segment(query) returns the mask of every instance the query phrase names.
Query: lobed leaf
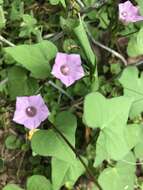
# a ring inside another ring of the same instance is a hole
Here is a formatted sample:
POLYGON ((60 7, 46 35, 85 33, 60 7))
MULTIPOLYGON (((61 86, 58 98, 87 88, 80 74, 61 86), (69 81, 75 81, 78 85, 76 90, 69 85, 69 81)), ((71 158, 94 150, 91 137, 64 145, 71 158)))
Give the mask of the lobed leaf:
POLYGON ((115 160, 119 160, 120 159, 127 154, 130 150, 130 148, 125 137, 125 127, 127 122, 130 109, 131 106, 133 101, 131 98, 121 97, 114 98, 110 99, 107 99, 104 97, 99 93, 92 93, 88 95, 87 95, 84 102, 84 120, 86 124, 90 127, 95 128, 100 128, 101 131, 97 140, 96 149, 96 155, 95 166, 101 163, 104 159, 108 159, 111 158, 115 160), (120 147, 119 145, 120 142, 120 147))
POLYGON ((121 77, 120 77, 119 81, 122 85, 124 89, 124 96, 128 97, 129 98, 134 98, 134 101, 131 108, 130 113, 130 117, 132 118, 138 116, 143 110, 143 74, 142 72, 139 78, 139 72, 137 68, 135 67, 127 67, 123 72, 121 77))

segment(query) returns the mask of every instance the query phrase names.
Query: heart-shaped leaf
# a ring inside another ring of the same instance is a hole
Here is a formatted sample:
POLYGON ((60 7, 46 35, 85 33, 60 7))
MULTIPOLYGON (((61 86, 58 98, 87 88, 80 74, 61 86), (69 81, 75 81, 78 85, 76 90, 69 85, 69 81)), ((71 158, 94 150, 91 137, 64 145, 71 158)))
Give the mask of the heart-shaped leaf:
MULTIPOLYGON (((74 163, 75 155, 71 149, 64 140, 61 136, 52 129, 48 129, 50 130, 40 130, 35 133, 32 138, 32 150, 36 153, 43 156, 51 156, 64 161, 72 163, 73 161, 74 163)), ((58 114, 55 121, 55 124, 60 132, 64 135, 73 146, 75 145, 75 132, 77 124, 77 122, 75 116, 69 112, 62 112, 58 114)))
POLYGON ((116 165, 115 167, 111 168, 104 169, 102 173, 100 174, 99 181, 100 184, 103 189, 104 190, 132 190, 134 189, 135 173, 135 168, 136 170, 135 163, 135 159, 132 153, 130 153, 125 157, 123 161, 119 161, 116 165))
POLYGON ((53 59, 56 56, 57 50, 56 46, 52 43, 48 41, 42 41, 42 42, 32 45, 20 45, 12 47, 5 48, 6 53, 7 53, 12 56, 15 60, 17 62, 27 69, 27 70, 31 71, 32 75, 37 78, 47 78, 50 72, 50 68, 49 61, 53 59))

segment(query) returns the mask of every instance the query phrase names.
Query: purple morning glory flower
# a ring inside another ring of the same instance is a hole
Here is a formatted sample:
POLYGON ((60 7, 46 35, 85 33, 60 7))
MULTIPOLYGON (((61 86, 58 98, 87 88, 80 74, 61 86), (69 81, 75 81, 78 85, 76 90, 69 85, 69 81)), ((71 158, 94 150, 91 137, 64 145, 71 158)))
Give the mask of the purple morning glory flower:
POLYGON ((43 121, 47 118, 50 113, 40 94, 39 95, 31 96, 29 96, 17 97, 16 102, 16 109, 14 114, 13 121, 19 124, 23 124, 26 128, 30 129, 34 129, 38 127, 41 123, 43 121))
POLYGON ((143 20, 143 16, 141 16, 139 12, 139 8, 133 5, 130 1, 126 1, 125 3, 120 3, 119 6, 119 19, 124 22, 126 23, 131 22, 135 22, 143 20))
POLYGON ((77 80, 81 79, 84 75, 84 71, 82 66, 81 65, 81 60, 80 55, 76 54, 75 54, 57 53, 56 59, 51 73, 57 78, 61 80, 61 82, 65 84, 66 86, 67 87, 71 85, 77 80))

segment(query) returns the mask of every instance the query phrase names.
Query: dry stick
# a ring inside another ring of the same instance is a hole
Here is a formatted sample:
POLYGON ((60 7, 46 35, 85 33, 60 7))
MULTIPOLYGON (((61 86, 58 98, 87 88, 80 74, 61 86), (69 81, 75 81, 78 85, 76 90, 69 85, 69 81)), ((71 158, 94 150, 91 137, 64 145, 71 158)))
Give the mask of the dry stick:
POLYGON ((86 170, 88 174, 91 178, 92 180, 96 185, 99 189, 100 190, 102 190, 102 188, 98 182, 95 178, 91 171, 86 164, 82 158, 78 153, 74 147, 68 140, 61 132, 59 129, 52 124, 52 128, 53 128, 55 132, 59 134, 67 144, 75 154, 78 158, 86 170))
POLYGON ((86 27, 87 33, 92 42, 96 45, 103 49, 104 49, 112 54, 118 58, 126 65, 127 65, 127 61, 126 60, 121 54, 114 50, 106 46, 95 40, 91 33, 89 32, 87 28, 86 27))
POLYGON ((20 172, 24 159, 26 152, 24 152, 21 158, 18 168, 16 174, 18 182, 19 180, 19 176, 20 172))
POLYGON ((11 162, 17 158, 22 152, 21 150, 20 152, 19 152, 14 156, 12 158, 8 160, 5 161, 7 162, 11 162))

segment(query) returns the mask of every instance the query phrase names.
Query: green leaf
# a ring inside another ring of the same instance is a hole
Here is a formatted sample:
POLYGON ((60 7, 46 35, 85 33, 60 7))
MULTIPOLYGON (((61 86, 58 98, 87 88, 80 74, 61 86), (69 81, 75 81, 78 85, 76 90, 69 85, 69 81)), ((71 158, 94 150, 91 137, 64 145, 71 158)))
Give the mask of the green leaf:
POLYGON ((128 146, 130 150, 138 144, 141 138, 141 134, 143 133, 142 126, 137 124, 129 124, 131 125, 127 125, 125 132, 125 136, 128 146))
POLYGON ((25 70, 23 68, 15 66, 15 67, 10 68, 8 71, 8 89, 10 97, 12 100, 16 98, 18 96, 26 95, 28 92, 27 78, 27 74, 25 70))
POLYGON ((52 130, 51 129, 49 130, 40 130, 35 133, 34 134, 32 138, 32 148, 33 152, 42 156, 52 156, 62 160, 64 160, 68 162, 73 162, 73 160, 75 157, 74 153, 72 151, 62 138, 52 130))
POLYGON ((4 190, 24 190, 22 189, 16 185, 14 184, 10 184, 6 185, 3 189, 4 190))
POLYGON ((143 110, 143 76, 142 72, 139 78, 139 72, 137 68, 135 67, 129 67, 124 70, 120 79, 119 80, 122 85, 124 89, 124 94, 126 97, 130 97, 134 98, 134 101, 131 108, 130 115, 131 118, 138 116, 143 110))
POLYGON ((138 2, 139 11, 143 16, 143 1, 141 0, 136 0, 137 4, 138 2))
POLYGON ((92 93, 88 95, 87 95, 84 102, 84 120, 86 124, 90 127, 95 128, 100 128, 101 130, 99 136, 97 140, 96 149, 96 155, 95 166, 102 162, 104 159, 108 159, 111 158, 117 160, 121 159, 124 156, 128 153, 130 149, 126 141, 125 134, 125 128, 128 118, 129 111, 132 103, 132 99, 124 97, 119 97, 110 99, 106 99, 99 93, 92 93), (120 141, 120 145, 119 147, 119 143, 120 141))
POLYGON ((140 141, 135 147, 134 151, 135 153, 136 158, 143 160, 143 141, 140 141))
POLYGON ((143 143, 141 140, 140 143, 137 144, 134 150, 136 158, 137 158, 141 160, 143 160, 143 143))
POLYGON ((98 190, 100 189, 96 187, 98 186, 93 185, 91 190, 98 190))
POLYGON ((101 164, 103 160, 109 160, 111 156, 109 154, 107 148, 107 146, 105 146, 105 142, 106 144, 107 142, 106 143, 104 137, 105 137, 102 132, 101 134, 100 132, 100 134, 96 143, 96 157, 94 161, 94 167, 96 167, 100 164, 101 164))
POLYGON ((33 16, 33 15, 24 14, 22 15, 23 21, 21 25, 21 30, 19 35, 20 37, 31 36, 29 35, 34 34, 37 32, 35 31, 39 29, 36 27, 37 21, 33 16))
POLYGON ((75 134, 77 125, 77 121, 75 116, 69 112, 68 111, 64 111, 64 112, 59 113, 56 118, 55 121, 55 126, 57 126, 57 127, 64 135, 74 147, 75 145, 75 134))
POLYGON ((101 129, 107 128, 112 125, 116 125, 120 124, 121 126, 126 124, 128 117, 129 112, 131 104, 133 100, 131 98, 123 97, 123 96, 115 98, 109 99, 107 99, 99 93, 90 93, 90 94, 86 96, 84 103, 84 119, 86 124, 90 127, 94 128, 98 128, 99 127, 101 129))
POLYGON ((49 0, 52 5, 57 5, 60 1, 61 0, 49 0))
POLYGON ((38 88, 38 84, 36 80, 32 78, 28 78, 26 70, 20 67, 15 66, 9 69, 8 70, 8 89, 11 100, 13 100, 18 96, 30 95, 34 94, 37 90, 38 88))
POLYGON ((31 176, 29 179, 28 177, 27 186, 27 190, 52 190, 52 186, 49 180, 45 177, 41 175, 35 175, 31 176))
POLYGON ((6 21, 4 11, 2 6, 0 4, 0 29, 4 28, 6 24, 6 21))
POLYGON ((99 178, 99 182, 103 190, 134 190, 135 172, 136 168, 135 163, 135 159, 132 153, 131 153, 125 157, 124 160, 124 161, 119 161, 116 165, 115 167, 111 168, 104 169, 102 173, 100 174, 99 178), (125 160, 127 162, 124 162, 125 160), (129 164, 132 163, 134 164, 129 164))
MULTIPOLYGON (((34 135, 32 139, 32 150, 36 153, 43 156, 52 156, 58 159, 72 163, 73 161, 74 163, 75 155, 68 145, 67 144, 61 137, 61 136, 51 129, 49 130, 43 130, 37 131, 34 135)), ((57 127, 61 132, 73 145, 74 147, 75 141, 75 135, 76 125, 77 125, 75 116, 68 112, 63 112, 58 114, 57 117, 55 121, 55 124, 57 127)))
MULTIPOLYGON (((112 147, 117 146, 117 153, 118 155, 120 152, 121 147, 122 146, 125 145, 123 146, 127 147, 127 152, 137 145, 140 139, 141 133, 141 126, 136 124, 132 124, 125 127, 121 138, 124 138, 124 144, 121 140, 122 144, 123 145, 119 146, 118 142, 120 142, 120 141, 116 140, 120 137, 111 137, 113 138, 112 141, 108 141, 107 137, 105 140, 105 138, 106 136, 101 133, 98 139, 96 146, 96 158, 94 164, 95 168, 96 167, 104 160, 112 159, 111 158, 111 154, 108 149, 108 145, 111 146, 110 144, 107 144, 107 146, 104 145, 107 143, 113 143, 112 146, 112 147)), ((121 154, 121 155, 125 155, 126 152, 122 153, 121 154)), ((117 160, 120 158, 120 155, 117 156, 119 156, 117 160)), ((116 150, 113 149, 114 152, 116 152, 116 150)), ((114 135, 116 134, 111 134, 114 135)), ((116 128, 115 129, 116 131, 116 128)))
POLYGON ((21 144, 21 142, 15 135, 11 135, 7 137, 5 141, 6 148, 9 149, 13 150, 14 149, 20 148, 21 144))
POLYGON ((17 45, 19 46, 5 48, 6 53, 7 53, 12 56, 15 60, 15 61, 19 63, 24 67, 30 71, 34 77, 43 79, 48 77, 50 73, 50 68, 49 61, 53 59, 55 56, 57 52, 57 50, 56 46, 52 43, 48 41, 42 41, 42 42, 32 45, 17 45))
POLYGON ((127 54, 131 57, 135 57, 141 54, 139 53, 140 51, 137 44, 137 40, 136 36, 132 36, 128 43, 127 50, 127 54))
POLYGON ((62 7, 66 7, 66 5, 65 0, 50 0, 50 2, 52 5, 56 5, 60 3, 64 6, 62 7))
POLYGON ((127 52, 129 56, 133 57, 138 56, 143 54, 143 37, 142 39, 143 33, 143 28, 141 28, 138 33, 134 34, 130 39, 129 44, 128 42, 127 52))
POLYGON ((138 138, 138 142, 135 147, 134 150, 134 151, 136 158, 142 160, 143 158, 143 139, 142 141, 143 137, 143 130, 142 126, 143 127, 141 124, 140 128, 141 128, 140 137, 138 138))
POLYGON ((33 25, 37 24, 37 20, 32 16, 27 14, 23 14, 23 16, 22 17, 25 24, 26 25, 30 27, 35 26, 33 25))
POLYGON ((79 160, 75 159, 73 163, 72 164, 55 158, 53 158, 52 161, 52 176, 53 190, 61 189, 60 188, 60 187, 67 183, 70 183, 71 185, 75 185, 74 184, 77 180, 85 171, 85 169, 79 160))
POLYGON ((142 35, 143 37, 143 28, 141 28, 137 34, 137 44, 140 54, 142 54, 143 52, 143 40, 142 35))
POLYGON ((65 0, 60 0, 60 1, 64 8, 66 8, 66 5, 65 0))
POLYGON ((21 20, 21 19, 23 15, 24 10, 23 3, 21 0, 15 0, 11 2, 11 5, 10 18, 11 21, 17 21, 21 20))
POLYGON ((86 32, 84 28, 84 23, 80 18, 80 22, 78 26, 74 28, 74 32, 78 39, 82 47, 89 62, 94 66, 95 66, 96 62, 96 58, 94 53, 89 42, 86 32))
POLYGON ((73 32, 73 28, 74 28, 79 25, 79 21, 76 19, 70 18, 66 18, 65 20, 65 18, 61 16, 60 19, 60 24, 62 29, 66 32, 73 32))

